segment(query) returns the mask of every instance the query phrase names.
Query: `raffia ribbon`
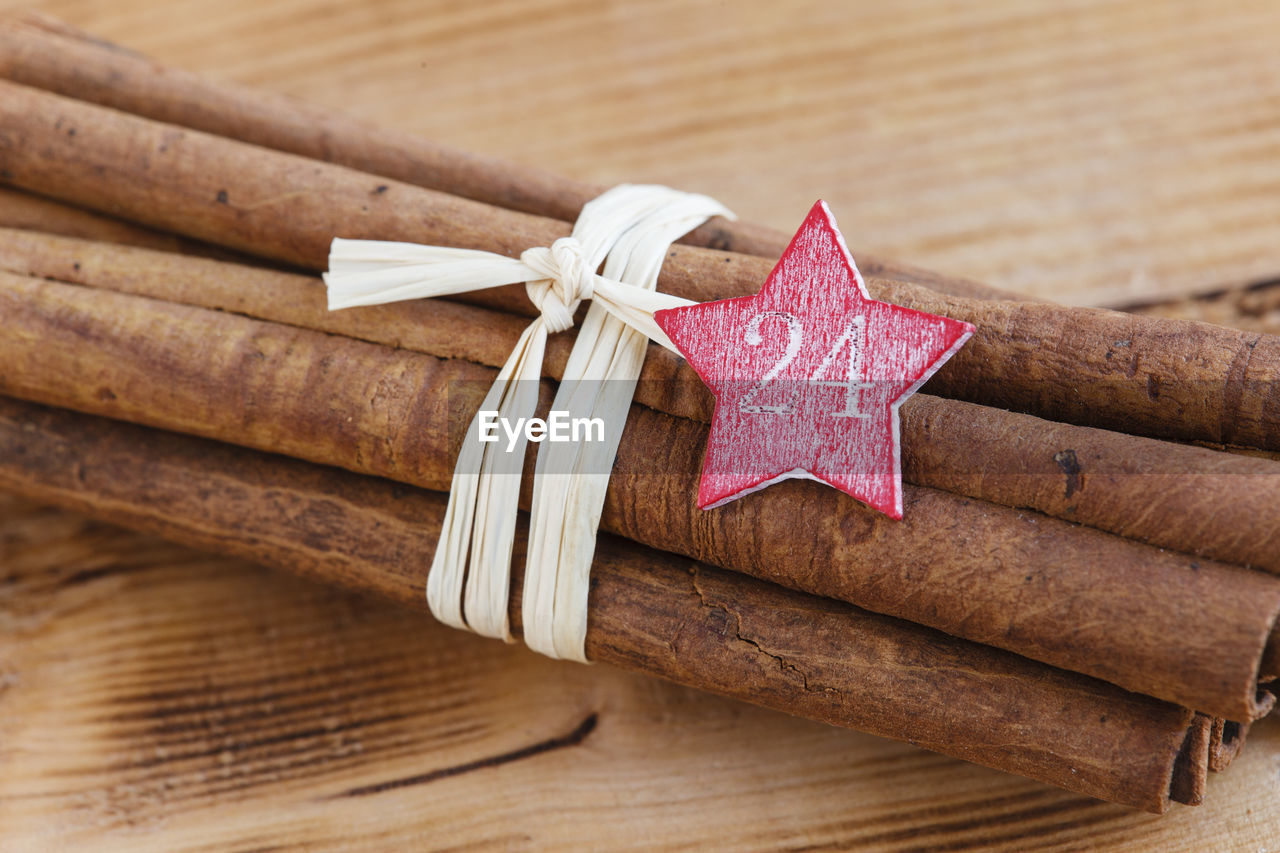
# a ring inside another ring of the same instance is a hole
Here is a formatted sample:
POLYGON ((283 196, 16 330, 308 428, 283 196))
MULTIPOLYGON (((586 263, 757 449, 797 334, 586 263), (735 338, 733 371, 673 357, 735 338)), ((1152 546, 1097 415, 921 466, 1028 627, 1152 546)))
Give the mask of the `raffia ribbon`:
MULTIPOLYGON (((713 199, 660 186, 619 185, 585 205, 570 236, 524 252, 518 260, 487 252, 395 242, 334 239, 326 276, 330 310, 459 293, 523 282, 540 315, 526 328, 480 407, 509 422, 534 415, 547 335, 569 329, 580 301, 592 300, 551 408, 574 418, 600 418, 605 425, 604 441, 540 444, 535 470, 522 610, 525 643, 542 654, 584 662, 590 566, 610 471, 649 339, 675 350, 653 319, 654 311, 691 304, 686 300, 654 290, 669 244, 712 217, 733 215, 713 199)), ((480 441, 480 414, 471 423, 454 471, 444 526, 428 577, 427 595, 432 614, 447 624, 511 642, 508 597, 525 437, 521 435, 511 450, 480 441)))

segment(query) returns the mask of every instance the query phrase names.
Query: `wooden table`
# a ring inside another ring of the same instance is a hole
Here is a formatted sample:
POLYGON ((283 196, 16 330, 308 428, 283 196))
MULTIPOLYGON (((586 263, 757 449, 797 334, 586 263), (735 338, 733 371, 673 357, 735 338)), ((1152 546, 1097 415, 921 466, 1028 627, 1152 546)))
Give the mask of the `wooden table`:
MULTIPOLYGON (((709 848, 1280 850, 1280 725, 1259 724, 1238 764, 1211 780, 1205 805, 1154 818, 888 741, 821 726, 598 666, 560 664, 367 601, 0 495, 0 849, 189 850, 698 847, 709 848)), ((461 3, 207 0, 52 0, 41 7, 87 30, 177 64, 304 97, 458 145, 601 181, 653 180, 713 193, 745 217, 793 230, 816 196, 830 201, 852 244, 1045 297, 1117 305, 1237 288, 1226 295, 1157 309, 1261 326, 1275 321, 1273 290, 1238 287, 1280 276, 1280 3, 1084 3, 1050 14, 1039 4, 861 4, 538 2, 461 3)))

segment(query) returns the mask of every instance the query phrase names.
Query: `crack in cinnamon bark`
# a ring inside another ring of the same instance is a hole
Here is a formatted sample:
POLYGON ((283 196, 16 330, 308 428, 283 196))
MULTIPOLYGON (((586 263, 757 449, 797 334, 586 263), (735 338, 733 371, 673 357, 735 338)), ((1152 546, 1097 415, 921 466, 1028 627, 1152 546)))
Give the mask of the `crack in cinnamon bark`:
POLYGON ((839 698, 843 698, 842 690, 830 685, 810 686, 808 674, 798 666, 788 661, 784 656, 771 652, 763 647, 760 642, 744 635, 741 614, 724 604, 710 601, 699 583, 700 568, 695 565, 689 571, 692 588, 702 607, 723 612, 727 617, 733 620, 735 639, 753 648, 762 655, 775 662, 784 673, 792 673, 799 676, 804 690, 808 692, 833 694, 839 698))

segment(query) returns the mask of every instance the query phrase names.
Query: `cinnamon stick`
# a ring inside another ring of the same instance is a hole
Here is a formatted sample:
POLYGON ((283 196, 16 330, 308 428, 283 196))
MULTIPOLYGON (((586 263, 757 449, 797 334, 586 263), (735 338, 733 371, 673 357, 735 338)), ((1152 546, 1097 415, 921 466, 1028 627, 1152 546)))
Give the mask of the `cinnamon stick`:
MULTIPOLYGON (((1205 717, 1110 685, 836 602, 792 592, 606 536, 600 539, 593 570, 587 650, 592 659, 814 719, 920 745, 949 755, 1154 812, 1165 811, 1171 798, 1196 803, 1204 793, 1210 727, 1205 717)), ((444 510, 445 498, 380 480, 229 446, 0 399, 0 488, 199 547, 227 553, 420 609, 426 607, 422 590, 444 510)), ((520 630, 519 603, 510 610, 514 630, 520 630)), ((523 562, 512 565, 518 584, 523 562)))
MULTIPOLYGON (((0 86, 0 121, 6 125, 0 180, 84 206, 229 247, 314 269, 322 268, 333 236, 414 241, 492 250, 514 255, 533 245, 545 245, 568 232, 568 224, 508 211, 312 160, 151 121, 4 82, 0 86)), ((1280 339, 1193 323, 1036 303, 995 302, 943 295, 914 284, 872 279, 867 284, 876 298, 972 322, 979 328, 972 341, 933 378, 929 387, 938 394, 1069 422, 1171 438, 1280 448, 1280 339)), ((699 301, 756 292, 770 269, 766 259, 677 245, 663 268, 662 289, 699 301)), ((477 301, 527 313, 532 309, 520 287, 494 290, 477 301)))
POLYGON ((1222 772, 1238 757, 1242 749, 1250 727, 1250 723, 1240 723, 1216 718, 1211 721, 1208 768, 1214 772, 1222 772))
MULTIPOLYGON (((500 207, 560 220, 575 221, 583 205, 606 188, 495 158, 466 153, 405 133, 378 127, 298 101, 169 67, 79 32, 48 16, 29 12, 0 22, 0 77, 145 117, 339 165, 500 207)), ((765 227, 718 218, 683 238, 683 243, 776 259, 788 243, 787 235, 765 227)), ((859 262, 864 274, 925 284, 940 291, 982 298, 1015 298, 1006 291, 859 252, 859 262)))
POLYGON ((0 186, 0 227, 52 234, 75 238, 243 263, 250 262, 246 256, 223 248, 68 205, 30 193, 0 186))
MULTIPOLYGON (((1155 545, 1280 574, 1280 553, 1271 532, 1280 526, 1280 463, 1090 428, 1048 422, 1035 417, 921 394, 907 401, 900 411, 905 481, 1013 507, 1024 507, 1155 545)), ((404 304, 328 312, 322 285, 311 277, 0 228, 0 269, 213 309, 500 368, 526 323, 517 317, 472 306, 444 302, 404 304)), ((712 403, 709 393, 682 359, 659 346, 650 346, 635 401, 657 411, 708 422, 712 403)), ((548 376, 559 380, 572 341, 568 336, 552 337, 545 369, 548 376)))
POLYGON ((0 187, 0 223, 6 228, 22 229, 172 252, 180 252, 187 241, 175 235, 139 226, 73 207, 21 191, 0 187))
MULTIPOLYGON (((1280 608, 1280 579, 1211 561, 1166 552, 1064 522, 918 487, 906 489, 904 522, 894 522, 828 487, 791 481, 711 512, 697 510, 694 497, 706 426, 634 406, 619 450, 600 527, 650 545, 926 625, 1226 718, 1248 721, 1267 711, 1273 699, 1256 691, 1260 661, 1280 608)), ((450 422, 469 422, 495 373, 492 369, 218 312, 106 291, 0 274, 0 327, 11 342, 0 350, 0 393, 235 443, 445 491, 451 478, 450 422)))

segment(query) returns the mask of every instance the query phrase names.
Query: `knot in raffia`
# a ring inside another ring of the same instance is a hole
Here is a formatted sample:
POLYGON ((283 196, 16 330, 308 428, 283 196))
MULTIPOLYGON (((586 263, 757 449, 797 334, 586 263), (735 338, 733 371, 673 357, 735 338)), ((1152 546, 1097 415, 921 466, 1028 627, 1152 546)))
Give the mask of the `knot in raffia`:
POLYGON ((582 243, 574 237, 564 237, 555 241, 551 247, 534 247, 522 253, 520 261, 543 277, 526 283, 526 290, 530 299, 539 310, 549 332, 565 331, 573 326, 573 314, 580 302, 591 298, 594 291, 594 271, 587 264, 582 243))

